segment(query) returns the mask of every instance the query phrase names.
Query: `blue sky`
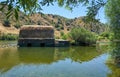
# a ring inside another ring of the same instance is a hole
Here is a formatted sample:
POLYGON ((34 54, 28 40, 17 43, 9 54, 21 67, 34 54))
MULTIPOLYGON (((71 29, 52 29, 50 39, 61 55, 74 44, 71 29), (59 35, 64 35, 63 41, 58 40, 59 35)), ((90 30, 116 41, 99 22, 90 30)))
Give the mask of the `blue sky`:
MULTIPOLYGON (((42 9, 43 9, 42 12, 46 14, 54 14, 58 15, 69 18, 73 18, 77 17, 84 16, 86 15, 86 11, 87 11, 86 7, 81 5, 77 7, 73 8, 73 11, 68 10, 63 7, 60 7, 56 4, 55 3, 53 7, 53 5, 47 6, 43 6, 42 9)), ((101 22, 105 23, 106 21, 105 15, 104 12, 104 8, 101 8, 97 16, 96 17, 100 19, 101 22)))

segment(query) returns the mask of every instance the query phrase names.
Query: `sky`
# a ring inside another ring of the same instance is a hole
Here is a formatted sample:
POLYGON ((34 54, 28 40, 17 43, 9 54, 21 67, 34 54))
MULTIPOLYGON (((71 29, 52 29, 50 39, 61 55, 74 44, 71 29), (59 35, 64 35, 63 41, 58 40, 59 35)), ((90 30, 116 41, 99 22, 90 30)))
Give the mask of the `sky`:
MULTIPOLYGON (((47 14, 52 14, 59 15, 64 17, 69 18, 71 19, 72 17, 72 19, 76 17, 86 16, 87 11, 86 13, 87 10, 85 6, 80 5, 77 7, 73 8, 73 11, 68 10, 63 7, 59 7, 55 2, 54 7, 53 5, 47 6, 42 6, 42 9, 44 9, 40 12, 47 14)), ((107 22, 105 16, 104 12, 104 8, 101 8, 97 16, 95 16, 99 19, 101 19, 99 20, 103 23, 106 23, 107 22)))

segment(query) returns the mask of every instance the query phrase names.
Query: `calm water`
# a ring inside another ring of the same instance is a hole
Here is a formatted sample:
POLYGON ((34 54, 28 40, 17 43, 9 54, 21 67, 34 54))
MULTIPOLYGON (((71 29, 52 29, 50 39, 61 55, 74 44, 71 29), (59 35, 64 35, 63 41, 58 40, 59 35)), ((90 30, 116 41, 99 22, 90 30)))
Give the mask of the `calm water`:
POLYGON ((120 69, 115 67, 111 65, 106 64, 106 62, 108 58, 108 50, 105 46, 102 50, 102 48, 88 47, 78 47, 60 48, 46 48, 48 47, 42 48, 24 48, 10 47, 8 48, 0 48, 0 77, 120 77, 120 69))

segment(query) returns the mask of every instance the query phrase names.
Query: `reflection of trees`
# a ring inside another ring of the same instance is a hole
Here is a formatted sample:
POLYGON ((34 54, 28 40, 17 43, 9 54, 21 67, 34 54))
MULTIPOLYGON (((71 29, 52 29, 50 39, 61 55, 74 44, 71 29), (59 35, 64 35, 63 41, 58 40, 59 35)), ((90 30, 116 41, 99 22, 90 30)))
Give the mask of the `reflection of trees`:
POLYGON ((111 55, 111 59, 107 61, 109 61, 107 64, 107 65, 111 71, 110 75, 109 73, 108 76, 109 77, 120 77, 120 67, 119 69, 120 61, 120 42, 114 42, 116 43, 112 43, 111 47, 112 47, 111 55))
POLYGON ((107 65, 111 71, 110 75, 109 73, 108 76, 109 77, 120 77, 120 68, 118 68, 118 67, 111 64, 107 64, 107 65))
POLYGON ((58 48, 55 48, 54 60, 57 60, 55 61, 60 60, 64 60, 64 59, 69 57, 69 53, 70 49, 69 47, 65 47, 61 48, 62 47, 58 48))
POLYGON ((94 47, 72 47, 68 48, 70 47, 62 48, 48 48, 44 47, 46 48, 17 48, 19 49, 15 48, 10 48, 4 49, 0 49, 0 71, 4 70, 6 71, 11 68, 17 65, 18 64, 22 63, 29 64, 50 64, 57 61, 67 59, 65 58, 69 58, 73 60, 71 61, 82 62, 89 61, 93 59, 103 53, 105 52, 100 52, 96 51, 96 48, 94 47))
POLYGON ((95 47, 72 47, 70 48, 66 48, 62 49, 58 48, 55 49, 55 60, 60 59, 70 58, 74 61, 80 62, 89 61, 93 59, 103 53, 104 53, 105 50, 104 48, 104 51, 100 52, 97 51, 95 47))
POLYGON ((81 62, 88 61, 89 61, 96 57, 100 55, 100 53, 96 51, 96 48, 92 47, 81 47, 80 50, 78 46, 77 48, 73 50, 71 55, 69 56, 73 59, 72 60, 81 62))

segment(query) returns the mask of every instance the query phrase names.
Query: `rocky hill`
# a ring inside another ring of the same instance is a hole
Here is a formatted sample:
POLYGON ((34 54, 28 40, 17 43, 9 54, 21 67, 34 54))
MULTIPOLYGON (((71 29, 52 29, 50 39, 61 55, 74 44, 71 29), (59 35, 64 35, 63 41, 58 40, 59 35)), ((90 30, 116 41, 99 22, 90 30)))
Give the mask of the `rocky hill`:
POLYGON ((19 21, 16 21, 15 18, 10 17, 10 18, 11 19, 7 20, 4 13, 2 12, 0 12, 0 33, 9 33, 18 34, 19 32, 19 30, 20 26, 25 25, 41 25, 54 26, 55 30, 55 33, 58 35, 60 35, 60 32, 68 33, 70 30, 71 29, 75 27, 83 27, 93 32, 100 33, 104 31, 105 31, 105 27, 104 24, 100 23, 99 21, 95 22, 89 22, 89 23, 85 21, 84 22, 85 17, 80 17, 72 19, 69 19, 61 16, 49 14, 44 14, 40 12, 39 13, 35 13, 31 15, 25 15, 24 13, 20 12, 19 15, 19 21))

